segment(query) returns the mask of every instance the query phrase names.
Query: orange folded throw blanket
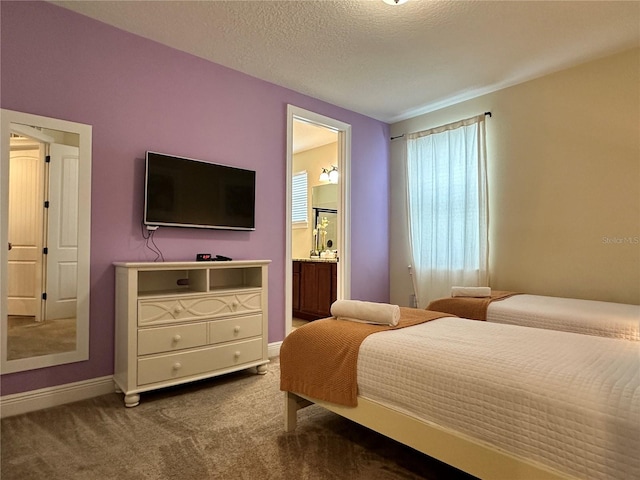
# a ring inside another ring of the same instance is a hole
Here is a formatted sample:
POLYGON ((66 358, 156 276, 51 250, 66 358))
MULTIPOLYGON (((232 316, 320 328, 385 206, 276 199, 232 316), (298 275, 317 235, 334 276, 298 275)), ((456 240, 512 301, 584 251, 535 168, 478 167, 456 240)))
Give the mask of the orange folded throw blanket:
POLYGON ((487 311, 489 304, 493 301, 501 300, 517 294, 516 292, 500 291, 492 291, 491 296, 482 298, 470 297, 459 297, 443 298, 433 301, 427 306, 427 310, 440 312, 444 312, 452 314, 462 318, 472 319, 486 321, 487 311))
POLYGON ((357 406, 357 359, 360 345, 369 334, 406 327, 453 315, 443 313, 404 307, 400 307, 400 320, 396 326, 368 324, 332 318, 317 320, 297 329, 285 338, 280 350, 280 362, 281 368, 280 389, 305 395, 313 398, 347 406, 357 406))

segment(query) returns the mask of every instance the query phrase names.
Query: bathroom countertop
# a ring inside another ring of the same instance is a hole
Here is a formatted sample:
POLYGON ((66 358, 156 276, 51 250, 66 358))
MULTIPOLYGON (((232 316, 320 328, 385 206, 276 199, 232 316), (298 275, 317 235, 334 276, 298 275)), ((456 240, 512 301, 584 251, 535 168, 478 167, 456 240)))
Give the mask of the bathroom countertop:
POLYGON ((337 263, 337 259, 335 258, 293 258, 293 261, 306 262, 313 262, 332 263, 337 263))

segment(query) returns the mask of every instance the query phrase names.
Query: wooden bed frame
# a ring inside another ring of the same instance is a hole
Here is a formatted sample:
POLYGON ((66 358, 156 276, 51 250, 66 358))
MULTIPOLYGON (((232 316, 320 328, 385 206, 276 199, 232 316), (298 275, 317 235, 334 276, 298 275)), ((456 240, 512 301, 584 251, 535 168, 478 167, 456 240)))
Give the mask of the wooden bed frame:
POLYGON ((507 479, 566 480, 575 478, 559 472, 536 462, 516 456, 489 444, 431 422, 420 420, 365 398, 358 397, 358 407, 347 407, 314 399, 291 392, 285 392, 285 414, 284 423, 285 431, 290 432, 294 431, 297 425, 297 410, 313 404, 318 404, 324 408, 452 466, 482 479, 507 479))

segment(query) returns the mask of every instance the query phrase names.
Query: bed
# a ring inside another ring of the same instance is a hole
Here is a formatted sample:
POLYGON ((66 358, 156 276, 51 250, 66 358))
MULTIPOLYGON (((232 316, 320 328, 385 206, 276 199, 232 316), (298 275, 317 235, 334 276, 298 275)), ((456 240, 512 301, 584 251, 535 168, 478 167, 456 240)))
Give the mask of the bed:
POLYGON ((428 309, 455 314, 462 317, 491 322, 557 330, 592 335, 624 339, 634 341, 640 341, 640 306, 608 302, 515 293, 511 292, 493 291, 490 297, 481 298, 467 297, 455 297, 438 299, 429 304, 428 309))
POLYGON ((443 317, 401 328, 383 329, 365 337, 357 352, 357 396, 355 407, 304 388, 306 379, 313 376, 313 367, 323 363, 316 355, 324 355, 327 363, 340 363, 345 350, 341 342, 343 326, 354 322, 332 319, 319 320, 294 331, 284 341, 281 350, 281 389, 285 391, 285 431, 296 429, 296 411, 314 403, 480 478, 525 479, 557 479, 564 478, 617 479, 640 478, 640 343, 603 337, 485 322, 475 322, 455 317, 443 317), (293 382, 287 379, 293 369, 300 370, 293 382), (300 362, 300 355, 308 355, 308 362, 300 362))

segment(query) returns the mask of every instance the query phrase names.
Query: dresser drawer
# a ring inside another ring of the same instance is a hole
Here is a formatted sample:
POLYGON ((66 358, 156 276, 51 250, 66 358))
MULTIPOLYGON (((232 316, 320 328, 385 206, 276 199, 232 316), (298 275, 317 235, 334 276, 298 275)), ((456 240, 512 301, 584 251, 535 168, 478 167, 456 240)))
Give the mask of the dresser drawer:
POLYGON ((213 321, 208 323, 209 333, 209 343, 214 344, 258 336, 262 335, 262 314, 255 314, 257 315, 241 316, 213 321))
POLYGON ((200 323, 142 329, 138 331, 138 355, 144 355, 156 353, 166 352, 207 345, 207 322, 200 323))
POLYGON ((214 370, 220 370, 262 359, 262 338, 250 340, 219 346, 215 346, 189 351, 143 358, 138 359, 138 385, 143 385, 176 379, 210 372, 214 370))
POLYGON ((261 311, 262 305, 261 290, 251 290, 245 292, 191 296, 184 296, 153 298, 146 298, 138 301, 138 325, 142 326, 158 324, 174 323, 178 321, 188 321, 226 316, 230 314, 241 314, 261 311))

